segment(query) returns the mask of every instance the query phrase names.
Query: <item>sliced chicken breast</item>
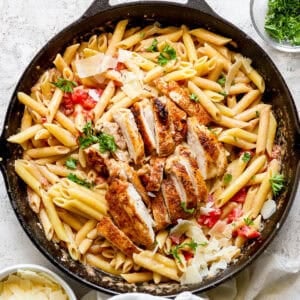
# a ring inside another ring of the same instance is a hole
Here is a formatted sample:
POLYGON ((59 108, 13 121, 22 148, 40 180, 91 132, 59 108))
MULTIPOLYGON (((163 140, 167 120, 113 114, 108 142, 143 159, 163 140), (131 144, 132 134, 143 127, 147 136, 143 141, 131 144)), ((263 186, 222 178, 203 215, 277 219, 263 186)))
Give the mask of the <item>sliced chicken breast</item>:
POLYGON ((110 213, 114 221, 121 231, 122 230, 135 244, 150 247, 154 242, 154 232, 152 227, 154 224, 153 220, 140 196, 132 184, 117 178, 111 178, 108 190, 106 194, 106 198, 108 203, 110 213))
POLYGON ((177 146, 175 152, 178 155, 182 158, 181 162, 185 167, 192 181, 193 186, 196 192, 198 203, 202 202, 206 202, 208 197, 208 192, 206 184, 204 180, 198 167, 197 161, 196 160, 189 146, 185 144, 180 144, 182 145, 177 146))
POLYGON ((142 168, 144 169, 142 173, 142 175, 140 175, 142 181, 147 191, 152 192, 156 192, 160 190, 161 183, 163 178, 164 166, 165 162, 165 158, 156 157, 152 157, 150 160, 149 164, 146 165, 142 168))
POLYGON ((227 166, 226 152, 222 144, 218 142, 216 137, 207 127, 200 124, 196 118, 188 118, 187 124, 188 124, 187 142, 193 153, 197 161, 198 166, 202 175, 204 179, 210 179, 214 177, 223 175, 227 166))
POLYGON ((117 248, 123 253, 126 255, 131 257, 133 253, 139 253, 141 250, 135 245, 133 243, 124 232, 119 229, 112 221, 109 217, 103 217, 103 219, 101 219, 97 225, 97 230, 98 234, 102 236, 108 240, 111 244, 117 248))
POLYGON ((191 100, 188 94, 184 89, 180 87, 178 83, 174 81, 166 82, 162 79, 156 80, 156 86, 163 94, 167 96, 173 101, 190 116, 193 116, 197 118, 198 122, 205 125, 209 123, 211 120, 210 116, 202 106, 201 104, 191 100))
POLYGON ((151 103, 148 99, 144 99, 144 100, 137 102, 133 105, 131 109, 133 113, 139 130, 143 138, 144 143, 145 145, 145 149, 148 154, 155 152, 156 148, 155 130, 154 125, 154 115, 151 103))
POLYGON ((175 147, 175 143, 172 136, 171 125, 167 104, 167 98, 163 97, 153 99, 153 106, 155 125, 155 132, 157 148, 157 152, 158 156, 163 157, 167 156, 173 153, 175 147))
POLYGON ((165 203, 163 197, 161 193, 158 193, 151 203, 153 217, 155 222, 155 230, 158 231, 166 227, 171 224, 171 220, 165 203))
POLYGON ((167 103, 169 114, 171 121, 173 134, 173 138, 176 145, 178 145, 186 138, 187 130, 187 114, 174 103, 173 101, 169 100, 167 103))
POLYGON ((181 196, 178 192, 179 188, 175 188, 178 183, 174 177, 173 178, 170 176, 163 180, 161 187, 161 191, 170 217, 171 223, 176 223, 178 219, 185 219, 191 217, 191 215, 190 214, 185 212, 182 206, 182 201, 181 196))
POLYGON ((129 109, 121 108, 113 114, 113 117, 120 127, 123 136, 126 142, 130 158, 133 160, 135 164, 140 165, 144 158, 144 145, 143 140, 138 130, 134 117, 132 113, 129 109))

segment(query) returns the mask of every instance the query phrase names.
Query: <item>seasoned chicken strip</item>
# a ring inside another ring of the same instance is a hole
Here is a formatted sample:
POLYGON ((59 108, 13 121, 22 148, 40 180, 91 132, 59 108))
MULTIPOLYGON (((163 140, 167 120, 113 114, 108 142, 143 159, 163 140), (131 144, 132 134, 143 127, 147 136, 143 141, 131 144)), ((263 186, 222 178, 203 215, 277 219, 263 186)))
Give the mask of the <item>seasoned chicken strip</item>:
POLYGON ((165 95, 169 97, 173 101, 190 116, 193 116, 197 118, 198 122, 205 125, 209 123, 211 120, 210 116, 202 106, 201 104, 191 100, 188 94, 184 89, 180 87, 178 83, 174 81, 166 82, 159 78, 156 82, 156 87, 165 95))
POLYGON ((208 192, 206 184, 204 180, 198 167, 197 161, 196 160, 189 146, 185 144, 180 144, 182 145, 177 146, 175 152, 176 154, 181 156, 181 157, 186 159, 186 161, 182 160, 182 161, 191 177, 193 185, 197 195, 198 203, 202 202, 206 202, 208 197, 208 192))
POLYGON ((172 136, 171 125, 169 114, 167 106, 167 98, 163 97, 153 99, 153 106, 155 125, 155 131, 157 147, 157 152, 158 156, 162 157, 167 156, 173 153, 175 147, 175 143, 172 136))
POLYGON ((151 103, 148 99, 144 99, 144 100, 137 102, 133 105, 131 109, 133 113, 139 130, 143 138, 144 143, 145 145, 145 149, 148 154, 155 152, 156 148, 156 142, 154 124, 154 115, 151 103))
POLYGON ((196 211, 198 202, 197 199, 197 191, 194 186, 195 177, 193 173, 189 172, 189 165, 188 161, 184 158, 176 155, 172 155, 167 159, 165 169, 167 174, 170 174, 172 179, 174 180, 177 191, 180 196, 181 200, 181 205, 186 209, 190 210, 191 215, 196 211))
POLYGON ((165 203, 163 197, 161 193, 158 193, 156 197, 152 200, 152 212, 155 223, 155 230, 158 231, 166 227, 171 224, 171 222, 169 214, 165 203))
POLYGON ((150 163, 151 164, 143 166, 144 170, 142 175, 140 175, 142 181, 145 186, 147 191, 154 192, 159 191, 163 177, 164 166, 165 162, 165 158, 155 157, 150 158, 150 163))
POLYGON ((113 119, 117 122, 121 129, 121 131, 125 139, 130 157, 134 162, 136 164, 141 164, 144 158, 144 145, 143 140, 139 132, 132 113, 129 109, 121 108, 113 114, 113 119))
POLYGON ((187 114, 174 103, 173 101, 169 100, 167 103, 167 105, 172 126, 172 130, 174 133, 173 138, 175 142, 176 145, 178 145, 186 138, 187 130, 187 114))
POLYGON ((110 213, 115 223, 134 243, 138 245, 151 246, 154 242, 154 232, 152 226, 154 222, 145 205, 140 196, 132 184, 117 178, 111 178, 106 197, 108 204, 110 213))
POLYGON ((192 151, 193 152, 198 164, 198 166, 204 179, 209 179, 214 177, 223 175, 227 166, 226 152, 223 146, 217 139, 215 135, 203 125, 199 124, 196 118, 188 118, 188 127, 187 142, 192 151))
POLYGON ((176 223, 178 219, 186 219, 190 217, 191 215, 183 210, 181 202, 181 198, 178 192, 177 191, 176 184, 174 180, 170 175, 169 177, 163 180, 161 187, 162 194, 171 220, 171 223, 176 223))
POLYGON ((135 245, 132 242, 112 221, 109 217, 103 217, 99 222, 97 225, 97 230, 98 234, 102 236, 112 243, 112 245, 113 245, 126 255, 131 257, 133 253, 139 253, 141 250, 135 245))

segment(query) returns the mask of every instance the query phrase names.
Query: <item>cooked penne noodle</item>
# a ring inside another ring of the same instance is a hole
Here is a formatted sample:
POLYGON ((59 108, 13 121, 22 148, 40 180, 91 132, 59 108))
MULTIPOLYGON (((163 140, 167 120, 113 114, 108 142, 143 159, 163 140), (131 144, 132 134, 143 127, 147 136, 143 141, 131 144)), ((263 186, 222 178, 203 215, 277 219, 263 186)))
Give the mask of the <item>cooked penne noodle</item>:
POLYGON ((66 147, 62 146, 51 146, 49 147, 45 147, 34 149, 32 149, 26 150, 26 154, 33 158, 42 158, 57 155, 61 155, 66 154, 70 152, 70 149, 66 147))
POLYGON ((101 270, 102 270, 111 274, 117 275, 121 274, 121 270, 117 270, 110 265, 111 264, 99 256, 97 255, 89 254, 89 253, 85 255, 86 261, 89 265, 99 268, 101 270))
POLYGON ((40 209, 41 199, 39 195, 30 188, 28 186, 27 188, 28 202, 30 207, 35 213, 39 213, 40 209))
POLYGON ((235 116, 234 118, 241 121, 245 121, 245 122, 255 118, 259 118, 261 112, 263 108, 264 108, 268 105, 264 104, 258 104, 236 115, 235 116))
POLYGON ((61 103, 63 97, 63 93, 61 89, 57 88, 56 88, 51 100, 50 101, 46 115, 47 116, 47 120, 50 124, 52 122, 58 110, 59 106, 61 103))
POLYGON ((9 137, 8 140, 8 141, 12 143, 16 143, 21 144, 30 139, 34 137, 37 132, 43 128, 42 125, 38 124, 37 124, 35 125, 34 125, 25 129, 19 133, 16 134, 9 137))
POLYGON ((267 136, 269 128, 270 112, 270 106, 266 106, 268 107, 263 108, 260 114, 259 119, 259 125, 257 137, 256 150, 256 154, 259 155, 265 152, 267 141, 267 136))
POLYGON ((119 21, 115 28, 113 35, 109 43, 107 48, 106 53, 107 54, 113 55, 115 53, 117 45, 122 39, 124 35, 126 29, 127 23, 128 25, 128 20, 121 20, 123 21, 119 21))
POLYGON ((223 90, 221 86, 221 85, 216 82, 205 78, 199 77, 195 77, 194 76, 193 81, 199 88, 204 89, 205 89, 217 92, 222 92, 223 90))
POLYGON ((275 118, 273 113, 271 111, 270 116, 268 130, 267 136, 266 147, 267 154, 270 156, 272 155, 272 152, 275 138, 277 127, 277 122, 275 118))
POLYGON ((58 214, 60 218, 64 223, 68 225, 75 230, 78 231, 82 228, 83 225, 78 218, 79 217, 76 217, 70 213, 66 211, 60 210, 59 209, 58 214))
POLYGON ((244 204, 243 205, 242 209, 244 213, 248 213, 250 212, 254 201, 259 187, 257 186, 252 186, 248 189, 244 204))
POLYGON ((52 240, 52 239, 54 235, 54 229, 52 223, 51 223, 47 214, 45 210, 45 209, 42 208, 38 213, 39 217, 39 219, 43 228, 46 238, 48 241, 52 240))
POLYGON ((121 277, 125 279, 128 283, 132 283, 147 282, 152 280, 153 278, 153 273, 151 272, 139 272, 135 273, 121 274, 121 277))
POLYGON ((68 46, 64 52, 63 57, 63 59, 67 65, 70 65, 75 56, 77 51, 80 46, 80 44, 78 43, 76 44, 74 44, 70 46, 68 46))
POLYGON ((189 32, 187 27, 186 26, 182 26, 183 32, 182 38, 185 48, 187 52, 188 60, 193 63, 197 60, 197 55, 195 45, 191 36, 189 32))
POLYGON ((193 30, 192 31, 191 29, 190 34, 195 36, 203 40, 216 45, 224 45, 230 42, 232 39, 224 37, 220 35, 207 30, 203 28, 198 28, 193 30))
POLYGON ((253 90, 243 96, 242 98, 232 109, 235 115, 236 115, 242 112, 248 107, 252 104, 251 103, 255 101, 260 95, 260 94, 259 90, 253 90))

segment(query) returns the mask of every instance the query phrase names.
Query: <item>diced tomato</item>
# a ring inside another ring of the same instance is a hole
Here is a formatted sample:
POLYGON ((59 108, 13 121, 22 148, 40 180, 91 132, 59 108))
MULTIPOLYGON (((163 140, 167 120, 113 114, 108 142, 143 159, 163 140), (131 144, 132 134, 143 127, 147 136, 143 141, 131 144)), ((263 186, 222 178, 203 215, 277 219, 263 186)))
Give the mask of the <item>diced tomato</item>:
POLYGON ((221 210, 218 208, 216 208, 207 215, 200 215, 197 220, 197 222, 201 225, 207 226, 208 228, 212 228, 215 224, 220 218, 221 214, 221 210))
POLYGON ((103 93, 103 89, 99 88, 97 90, 98 95, 101 96, 103 93))
POLYGON ((231 201, 239 203, 244 203, 246 198, 247 193, 247 189, 246 188, 242 188, 240 191, 231 198, 231 201))
POLYGON ((87 100, 89 96, 87 92, 83 89, 77 89, 73 92, 72 96, 72 100, 74 104, 81 104, 86 100, 87 100))
POLYGON ((208 196, 207 201, 210 202, 214 202, 214 199, 213 194, 208 194, 208 196))
POLYGON ((243 225, 243 226, 237 229, 235 233, 235 235, 236 235, 249 239, 253 239, 257 238, 261 236, 260 232, 259 232, 255 229, 252 227, 245 225, 243 225))
POLYGON ((86 99, 81 103, 82 107, 88 110, 92 109, 96 106, 97 102, 97 100, 96 102, 93 98, 89 97, 86 99))
POLYGON ((183 251, 183 255, 184 255, 186 261, 188 261, 194 257, 194 254, 190 252, 186 251, 183 251))
POLYGON ((125 69, 126 67, 126 65, 124 63, 120 62, 118 62, 116 68, 115 66, 115 70, 120 71, 125 69))
POLYGON ((173 244, 177 245, 181 244, 184 239, 185 238, 181 235, 176 235, 174 234, 172 235, 173 234, 169 235, 169 237, 171 240, 173 244))
POLYGON ((242 212, 241 208, 238 207, 233 209, 232 210, 228 215, 227 218, 227 222, 228 224, 231 223, 241 216, 242 216, 242 212))

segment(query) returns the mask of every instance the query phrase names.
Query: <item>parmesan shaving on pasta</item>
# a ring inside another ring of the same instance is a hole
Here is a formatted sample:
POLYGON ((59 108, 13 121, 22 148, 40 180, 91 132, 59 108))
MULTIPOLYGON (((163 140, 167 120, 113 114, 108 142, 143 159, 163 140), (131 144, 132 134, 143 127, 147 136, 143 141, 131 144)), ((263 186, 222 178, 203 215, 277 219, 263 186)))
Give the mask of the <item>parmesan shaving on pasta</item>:
POLYGON ((105 55, 102 53, 100 53, 93 56, 84 59, 78 60, 75 63, 77 69, 78 75, 80 78, 84 78, 97 75, 102 73, 108 70, 109 69, 114 69, 117 65, 118 60, 109 55, 105 55))
POLYGON ((123 84, 122 88, 121 88, 126 95, 130 98, 135 98, 142 94, 144 90, 143 91, 143 86, 141 82, 135 73, 128 71, 122 71, 122 80, 123 84))
POLYGON ((19 270, 15 273, 10 275, 0 283, 0 299, 19 299, 42 300, 68 300, 69 298, 66 293, 64 289, 49 276, 43 273, 29 270, 19 270))

